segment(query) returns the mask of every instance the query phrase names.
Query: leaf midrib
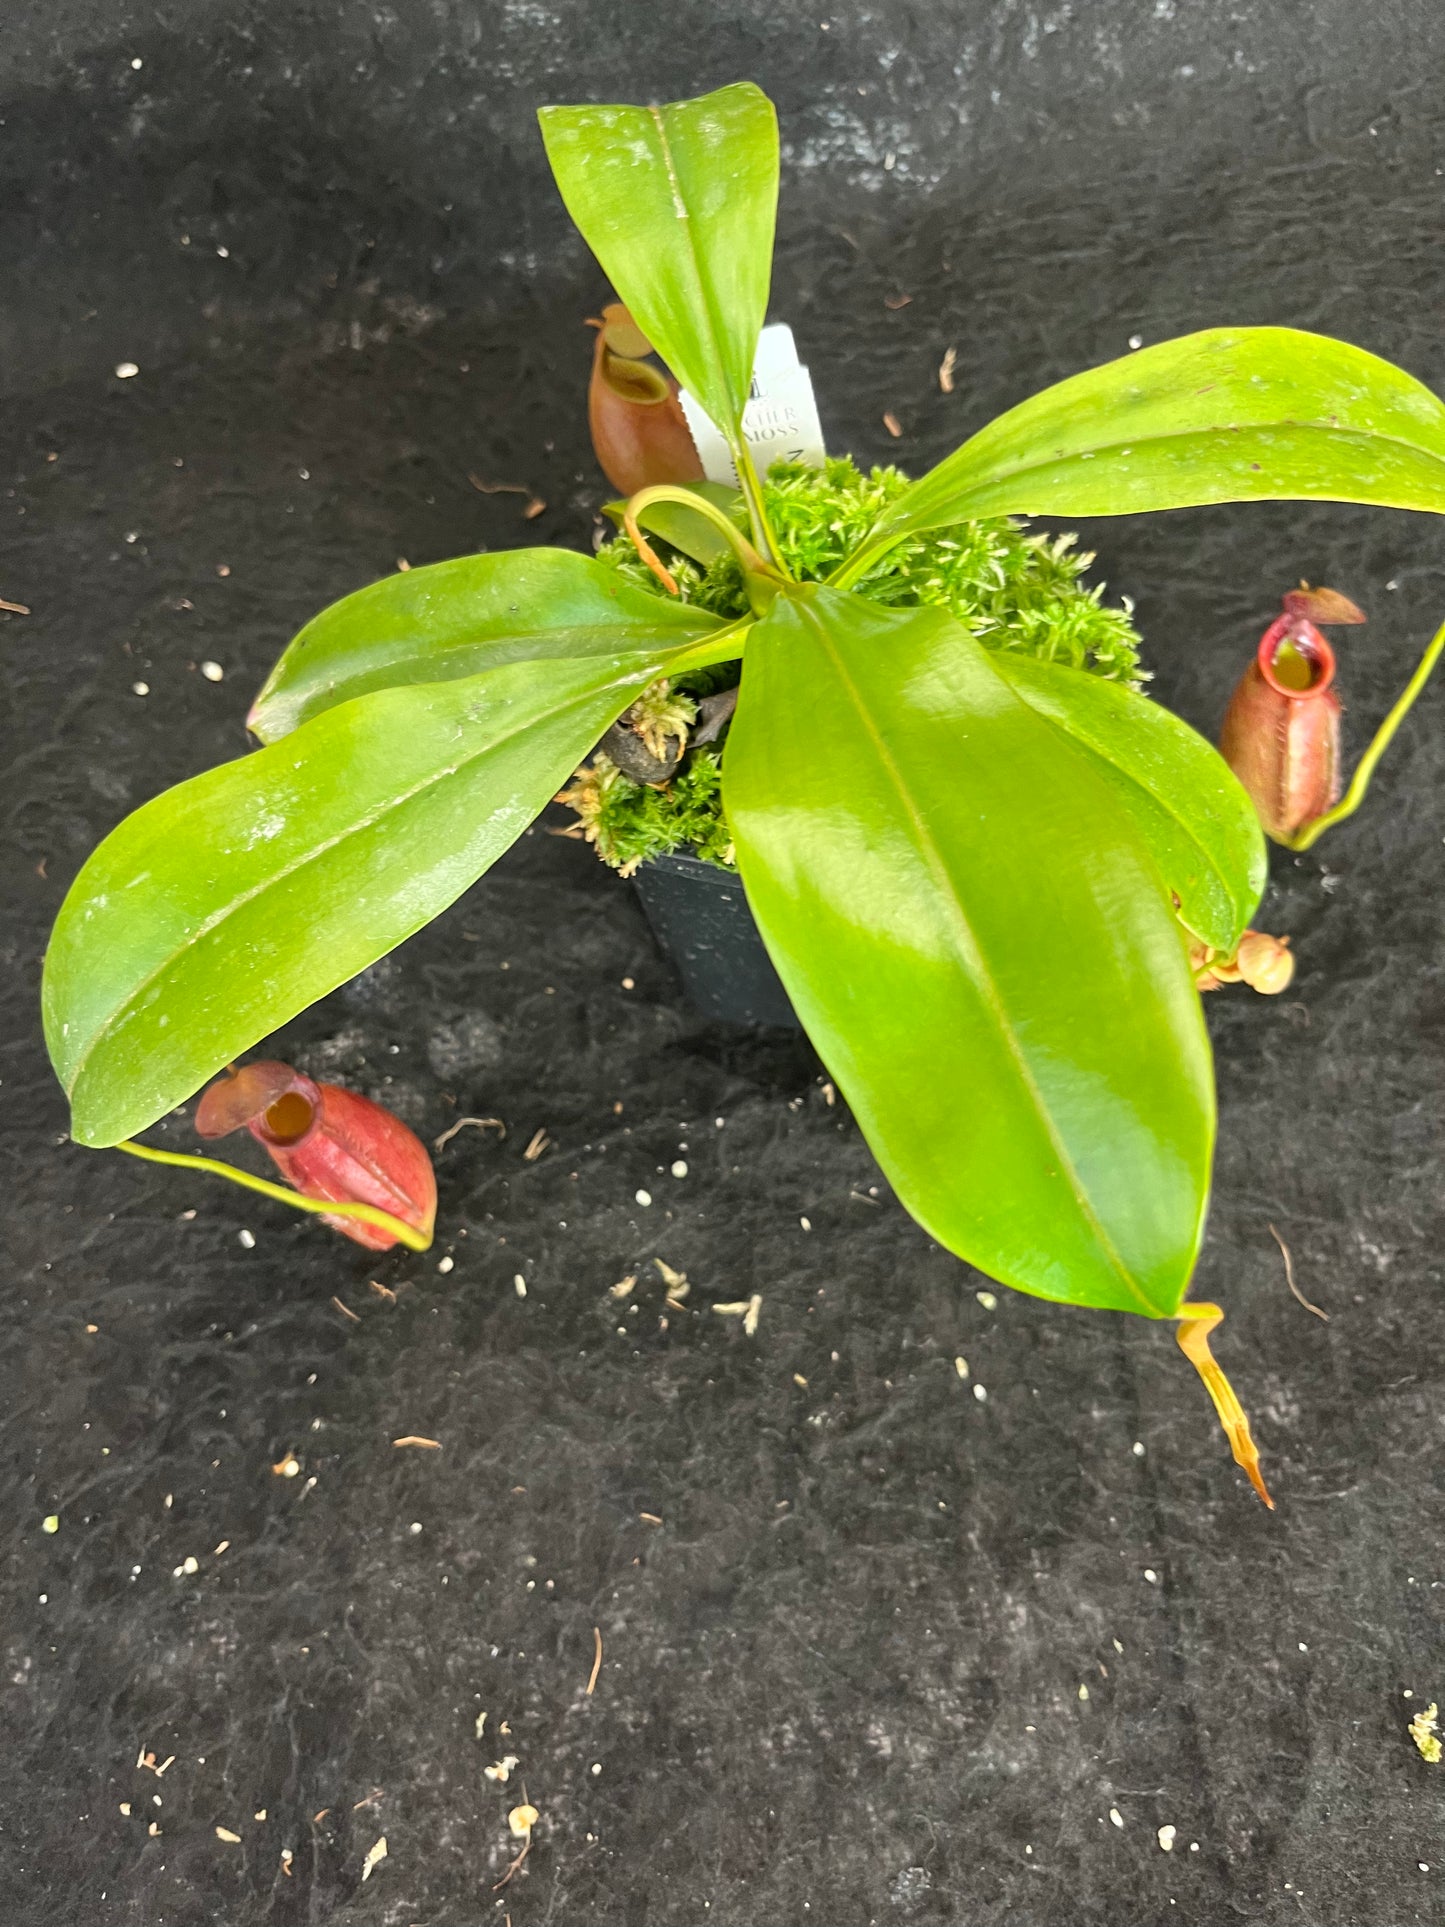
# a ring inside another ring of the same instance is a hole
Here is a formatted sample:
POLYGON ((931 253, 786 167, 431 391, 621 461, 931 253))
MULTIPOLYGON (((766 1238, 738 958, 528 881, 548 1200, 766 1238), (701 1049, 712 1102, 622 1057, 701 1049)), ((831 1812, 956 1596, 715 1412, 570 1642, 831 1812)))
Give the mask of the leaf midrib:
MULTIPOLYGON (((720 317, 714 312, 713 293, 702 271, 701 257, 696 244, 692 213, 683 194, 679 175, 676 168, 662 108, 653 104, 647 109, 655 123, 661 158, 671 190, 675 214, 682 229, 686 251, 697 293, 698 305, 706 325, 706 346, 721 378, 723 391, 729 388, 728 372, 720 347, 721 328, 720 317)), ((717 424, 729 442, 735 439, 738 423, 731 421, 717 424)))
POLYGON ((916 841, 939 887, 942 901, 959 934, 959 948, 972 959, 987 1002, 1061 1164, 1076 1201, 1121 1281, 1150 1317, 1158 1312, 1131 1274, 1099 1218, 1067 1146, 1060 1135, 1014 1029, 1006 1013, 997 984, 970 923, 954 891, 951 876, 934 837, 912 799, 894 759, 865 702, 821 622, 806 605, 798 611, 814 630, 884 767, 915 832, 916 841))

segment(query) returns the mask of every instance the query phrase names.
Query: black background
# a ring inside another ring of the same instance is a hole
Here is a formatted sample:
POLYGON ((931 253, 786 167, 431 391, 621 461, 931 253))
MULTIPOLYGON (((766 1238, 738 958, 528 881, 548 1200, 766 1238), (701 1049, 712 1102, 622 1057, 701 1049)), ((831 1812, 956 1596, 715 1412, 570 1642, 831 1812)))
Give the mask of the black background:
MULTIPOLYGON (((129 807, 242 747, 245 704, 288 635, 323 602, 396 566, 531 540, 587 547, 603 486, 584 444, 585 317, 603 288, 548 184, 532 114, 547 99, 669 97, 752 76, 780 103, 785 191, 773 311, 795 325, 833 447, 920 467, 1032 389, 1147 340, 1218 322, 1285 322, 1340 333, 1445 386, 1441 15, 1423 4, 1116 0, 875 6, 301 5, 10 0, 0 31, 0 593, 34 611, 1 621, 5 696, 3 1604, 0 1608, 0 1917, 18 1927, 530 1923, 1434 1923, 1445 1907, 1444 1771, 1419 1759, 1404 1724, 1444 1687, 1440 1531, 1443 694, 1426 694, 1358 817, 1302 860, 1277 855, 1263 923, 1294 934, 1301 972, 1286 998, 1212 997, 1222 1114, 1216 1202, 1197 1289, 1230 1309, 1218 1349, 1253 1414, 1280 1511, 1252 1499, 1167 1328, 1000 1295, 929 1243, 897 1207, 800 1040, 706 1027, 687 1013, 626 885, 539 828, 438 924, 292 1027, 276 1049, 384 1097, 430 1138, 465 1113, 501 1116, 508 1137, 464 1131, 441 1151, 439 1244, 426 1259, 365 1254, 266 1202, 69 1145, 34 1014, 44 934, 84 854, 129 807), (529 1861, 499 1894, 520 1787, 542 1813, 529 1861), (655 1256, 688 1273, 693 1293, 664 1329, 655 1256), (1328 1326, 1289 1297, 1271 1222, 1328 1326), (755 1338, 708 1306, 763 1295, 755 1338), (467 471, 545 498, 476 493, 467 471), (507 1752, 521 1763, 505 1788, 481 1770, 507 1752)), ((1357 752, 1443 612, 1445 544, 1430 517, 1282 504, 1091 526, 1111 590, 1135 596, 1159 695, 1209 730, 1282 590, 1302 575, 1343 588, 1372 616, 1342 647, 1348 734, 1357 752)))

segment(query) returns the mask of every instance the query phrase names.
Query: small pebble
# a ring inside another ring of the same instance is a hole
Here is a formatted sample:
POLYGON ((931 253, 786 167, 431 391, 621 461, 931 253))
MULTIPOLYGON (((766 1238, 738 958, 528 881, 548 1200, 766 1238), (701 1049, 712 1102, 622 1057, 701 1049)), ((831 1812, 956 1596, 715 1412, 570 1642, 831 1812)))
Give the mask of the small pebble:
POLYGON ((799 1222, 802 1229, 806 1232, 811 1232, 812 1228, 810 1219, 806 1216, 800 1216, 799 1222))
POLYGON ((1158 1843, 1161 1850, 1167 1853, 1172 1852, 1177 1835, 1177 1829, 1172 1825, 1167 1824, 1160 1827, 1157 1832, 1158 1843))
POLYGON ((1109 1810, 1109 1818, 1111 1823, 1117 1828, 1122 1829, 1125 1824, 1123 1817, 1117 1807, 1111 1807, 1109 1810))
POLYGON ((248 1229, 243 1228, 238 1234, 238 1240, 242 1247, 248 1250, 254 1249, 256 1244, 255 1235, 248 1229))
POLYGON ((639 1189, 635 1194, 635 1200, 638 1205, 646 1208, 652 1204, 652 1198, 650 1193, 644 1189, 639 1189))
POLYGON ((629 991, 635 988, 635 980, 629 976, 621 979, 621 987, 629 991))
POLYGON ((200 672, 205 679, 214 683, 218 683, 224 679, 224 668, 220 663, 213 660, 206 660, 200 664, 200 672))
POLYGON ((143 60, 139 56, 131 60, 130 64, 133 71, 138 71, 142 69, 143 65, 143 60))
POLYGON ((1128 345, 1131 351, 1137 351, 1145 344, 1142 335, 1135 334, 1128 337, 1128 345))
POLYGON ((118 379, 125 380, 133 378, 139 374, 139 366, 133 362, 127 361, 115 365, 114 373, 118 379))
POLYGON ((1158 1574, 1153 1568, 1146 1568, 1143 1572, 1143 1576, 1148 1584, 1158 1584, 1158 1574))
POLYGON ((986 1401, 988 1396, 986 1388, 980 1383, 975 1383, 973 1387, 973 1395, 977 1401, 981 1403, 986 1401))
POLYGON ((1135 1457, 1140 1458, 1144 1457, 1146 1452, 1146 1447, 1142 1441, 1135 1441, 1131 1448, 1132 1453, 1135 1457))
POLYGON ((688 1164, 680 1159, 673 1162, 670 1168, 672 1177, 679 1180, 686 1177, 688 1173, 688 1164))
POLYGON ((446 1274, 451 1272, 454 1268, 454 1259, 449 1255, 443 1257, 438 1263, 436 1268, 439 1273, 446 1274))
POLYGON ((150 692, 150 685, 144 681, 137 681, 132 684, 133 693, 140 697, 146 697, 150 692))
POLYGON ((42 1530, 47 1534, 54 1534, 58 1532, 60 1523, 58 1515, 53 1514, 47 1516, 42 1523, 42 1530))
POLYGON ((412 1522, 409 1527, 409 1532, 411 1536, 419 1536, 423 1531, 423 1526, 421 1522, 412 1522))
POLYGON ((976 1293, 977 1302, 986 1310, 991 1311, 997 1308, 998 1300, 995 1294, 986 1290, 982 1290, 976 1293))

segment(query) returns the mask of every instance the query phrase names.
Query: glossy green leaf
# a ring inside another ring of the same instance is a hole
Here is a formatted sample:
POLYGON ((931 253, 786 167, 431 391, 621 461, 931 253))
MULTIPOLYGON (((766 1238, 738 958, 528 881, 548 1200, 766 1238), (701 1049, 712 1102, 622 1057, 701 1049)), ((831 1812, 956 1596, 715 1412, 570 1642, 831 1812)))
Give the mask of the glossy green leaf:
POLYGON ((751 83, 739 83, 694 100, 649 107, 625 105, 546 107, 539 114, 547 155, 569 212, 641 331, 725 435, 736 435, 750 388, 757 342, 766 315, 778 187, 778 139, 775 113, 766 96, 751 83))
POLYGON ((329 707, 385 687, 465 678, 510 661, 613 656, 630 651, 672 655, 722 631, 721 621, 703 610, 635 588, 604 564, 570 551, 540 548, 465 557, 389 576, 327 607, 301 630, 270 673, 247 722, 262 740, 270 743, 329 707))
POLYGON ((1170 1317, 1183 1299, 1201 1235, 1215 1122, 1208 1045, 1181 932, 1148 852, 1095 760, 1015 694, 992 657, 942 610, 889 611, 822 588, 783 592, 752 636, 723 770, 725 799, 748 898, 793 1002, 903 1203, 938 1241, 998 1279, 1046 1298, 1170 1317))
POLYGON ((1167 709, 1125 686, 1073 668, 1001 650, 991 658, 1019 696, 1097 758, 1098 771, 1110 781, 1151 852, 1164 882, 1179 899, 1178 917, 1203 941, 1231 955, 1262 896, 1267 878, 1267 849, 1254 804, 1212 744, 1167 709))
POLYGON ((46 959, 43 1005, 50 1054, 72 1104, 72 1134, 83 1144, 107 1145, 147 1127, 237 1055, 400 943, 450 904, 519 836, 609 725, 657 671, 650 656, 506 664, 470 679, 383 690, 328 710, 277 744, 192 779, 136 810, 91 855, 62 905, 46 959))
MULTIPOLYGON (((711 520, 676 501, 660 500, 645 505, 637 517, 643 530, 661 537, 673 547, 705 568, 732 548, 726 537, 711 520)), ((741 531, 746 532, 747 520, 744 498, 739 491, 725 485, 705 481, 677 485, 706 499, 731 517, 741 531)), ((621 529, 627 503, 618 501, 604 504, 603 512, 621 529)))
MULTIPOLYGON (((1106 516, 1250 499, 1315 498, 1445 512, 1445 408, 1428 388, 1387 361, 1333 338, 1280 327, 1209 330, 1157 345, 1070 378, 996 418, 891 504, 865 546, 870 554, 903 534, 1004 513, 1106 516)), ((857 579, 850 564, 839 580, 857 579)))

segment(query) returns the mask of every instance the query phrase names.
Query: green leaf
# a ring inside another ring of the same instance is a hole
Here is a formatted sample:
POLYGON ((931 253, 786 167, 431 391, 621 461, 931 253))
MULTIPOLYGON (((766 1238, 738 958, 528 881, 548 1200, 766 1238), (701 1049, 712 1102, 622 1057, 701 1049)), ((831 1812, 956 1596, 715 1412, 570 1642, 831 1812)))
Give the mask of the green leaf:
POLYGON ((1095 756, 1097 766, 1130 814, 1166 885, 1179 899, 1178 917, 1200 939, 1226 954, 1232 954, 1262 896, 1267 878, 1267 851, 1256 808, 1223 759, 1208 741, 1161 705, 1124 686, 1067 666, 1000 650, 990 658, 1021 698, 1095 756))
MULTIPOLYGON (((661 500, 646 504, 637 519, 644 530, 662 537, 674 548, 705 568, 731 550, 731 544, 712 521, 675 501, 661 500)), ((748 524, 744 499, 739 491, 725 485, 705 481, 677 485, 706 499, 730 517, 744 533, 748 524)), ((627 503, 620 501, 603 504, 603 512, 621 529, 627 503)))
POLYGON ((738 438, 768 297, 778 185, 778 135, 773 106, 755 85, 741 82, 694 100, 663 106, 556 106, 539 112, 548 157, 569 212, 641 331, 726 437, 738 438))
POLYGON ((1160 344, 1070 378, 999 416, 893 502, 837 580, 853 581, 870 555, 903 534, 999 514, 1119 515, 1236 500, 1314 498, 1445 512, 1445 407, 1427 387, 1385 360, 1329 337, 1279 327, 1209 330, 1160 344))
POLYGON ((83 1144, 106 1145, 146 1128, 241 1052, 400 943, 450 904, 519 836, 599 737, 657 671, 652 657, 508 664, 469 679, 380 691, 328 710, 282 742, 192 779, 146 804, 122 823, 87 861, 61 908, 46 960, 43 999, 47 1043, 72 1105, 72 1135, 83 1144))
POLYGON ((935 1238, 979 1268, 1020 1289, 1063 1301, 1170 1317, 1183 1299, 1201 1235, 1215 1122, 1208 1044, 1180 930, 1146 848, 1093 759, 1015 695, 990 655, 942 610, 892 611, 812 586, 782 592, 752 637, 723 771, 724 794, 746 892, 785 987, 901 1200, 935 1238))
POLYGON ((273 669, 248 718, 249 728, 269 743, 326 709, 383 687, 466 678, 508 661, 610 657, 628 651, 653 652, 661 659, 722 632, 721 621, 705 611, 637 589, 603 564, 570 551, 540 548, 464 557, 386 577, 328 607, 304 626, 273 669))

